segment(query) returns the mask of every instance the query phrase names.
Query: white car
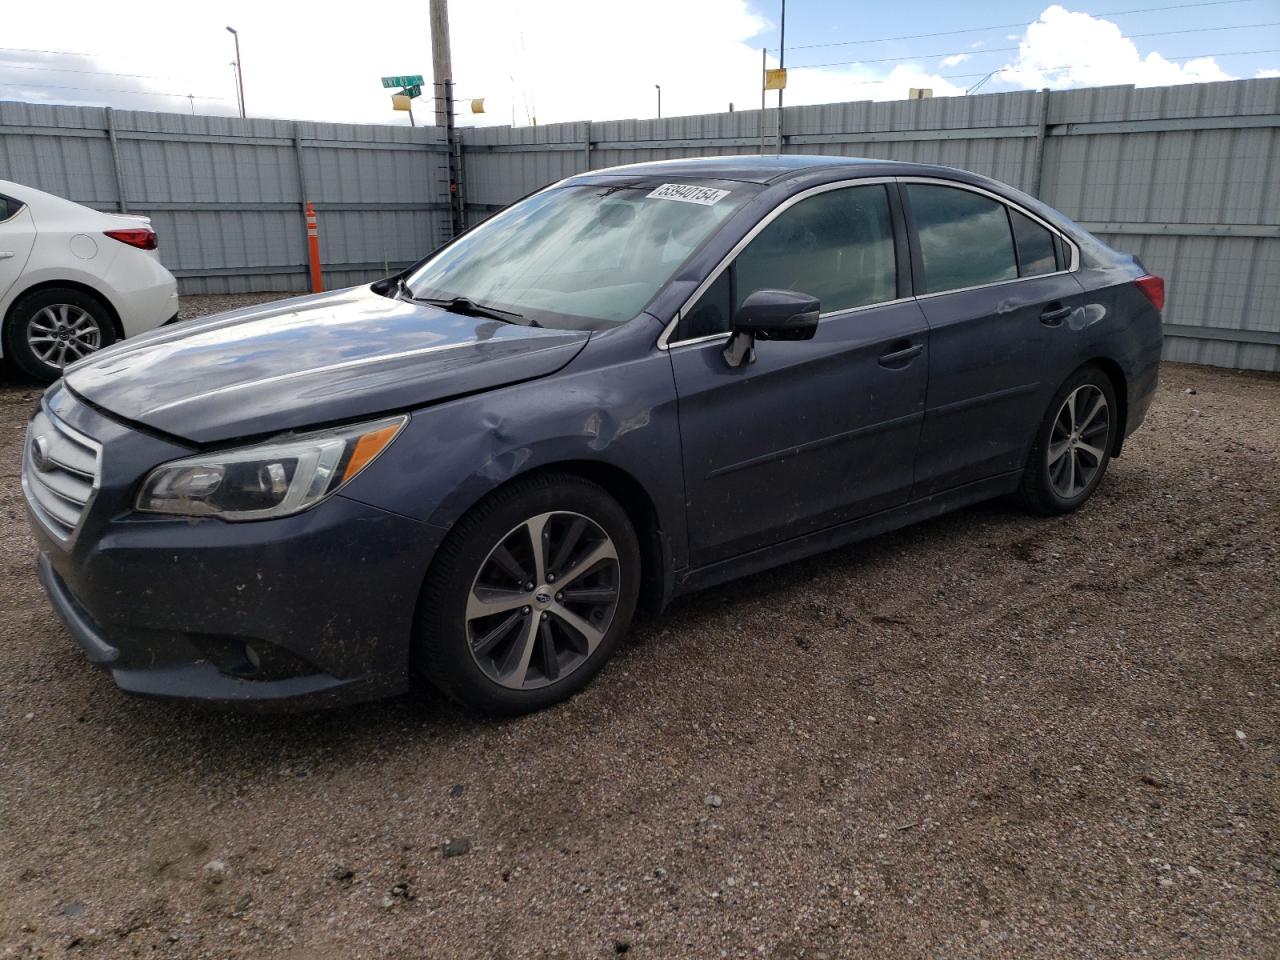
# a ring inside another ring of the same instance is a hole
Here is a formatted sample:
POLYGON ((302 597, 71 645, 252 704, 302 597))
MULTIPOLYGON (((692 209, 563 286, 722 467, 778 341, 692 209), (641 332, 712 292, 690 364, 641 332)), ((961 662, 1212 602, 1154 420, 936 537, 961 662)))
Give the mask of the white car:
POLYGON ((178 311, 176 280, 158 261, 157 238, 148 218, 104 213, 16 183, 0 180, 0 353, 30 375, 46 382, 59 378, 64 367, 116 341, 142 333, 175 319, 178 311))

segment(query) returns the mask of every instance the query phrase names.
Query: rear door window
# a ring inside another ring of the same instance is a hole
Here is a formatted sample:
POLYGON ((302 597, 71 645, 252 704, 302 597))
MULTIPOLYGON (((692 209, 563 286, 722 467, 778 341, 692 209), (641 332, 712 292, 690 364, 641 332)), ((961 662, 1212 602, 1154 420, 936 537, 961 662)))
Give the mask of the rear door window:
POLYGON ((1020 276, 1026 277, 1052 273, 1059 269, 1053 235, 1049 230, 1013 208, 1009 208, 1009 216, 1015 238, 1020 276))
POLYGON ((911 207, 924 270, 924 292, 934 293, 977 286, 1017 278, 1018 268, 1006 205, 991 198, 968 190, 932 184, 905 184, 911 207))

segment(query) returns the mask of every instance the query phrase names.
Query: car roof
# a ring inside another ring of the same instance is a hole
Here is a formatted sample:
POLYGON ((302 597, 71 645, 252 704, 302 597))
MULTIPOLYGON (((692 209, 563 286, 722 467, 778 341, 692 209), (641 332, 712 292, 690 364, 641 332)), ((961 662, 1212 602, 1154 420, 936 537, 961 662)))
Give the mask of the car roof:
POLYGON ((643 162, 595 170, 578 176, 583 177, 623 175, 645 177, 683 177, 737 181, 766 184, 807 174, 827 178, 834 173, 846 172, 852 177, 921 175, 964 179, 973 175, 951 167, 867 158, 789 154, 785 155, 744 155, 688 158, 643 162))

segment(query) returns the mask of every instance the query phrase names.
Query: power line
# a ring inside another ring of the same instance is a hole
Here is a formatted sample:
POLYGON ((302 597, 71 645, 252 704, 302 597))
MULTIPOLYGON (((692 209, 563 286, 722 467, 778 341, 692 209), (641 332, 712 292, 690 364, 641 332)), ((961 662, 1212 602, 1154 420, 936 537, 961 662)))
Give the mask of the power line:
POLYGON ((72 68, 55 67, 42 64, 31 64, 11 63, 0 60, 0 70, 39 70, 51 72, 62 72, 131 78, 173 80, 184 81, 185 77, 158 75, 148 75, 98 70, 84 70, 72 68))
MULTIPOLYGON (((884 37, 861 40, 800 45, 795 45, 789 49, 795 50, 854 45, 949 36, 998 29, 1025 28, 1028 24, 1025 20, 1012 23, 999 24, 948 31, 884 37)), ((1152 12, 1157 12, 1252 2, 1257 0, 1201 0, 1201 2, 1114 11, 1088 15, 1095 17, 1116 16, 1152 12)))
MULTIPOLYGON (((184 99, 191 95, 142 90, 130 90, 106 88, 45 84, 44 83, 32 84, 9 82, 0 82, 0 86, 16 87, 27 90, 60 89, 66 89, 97 93, 116 93, 179 98, 184 99)), ((216 101, 225 101, 229 98, 200 95, 196 99, 216 101)))
MULTIPOLYGON (((898 62, 961 55, 979 55, 1017 51, 1021 47, 1006 47, 985 49, 979 51, 967 50, 920 54, 908 56, 795 65, 794 69, 881 63, 898 62)), ((1262 28, 1280 26, 1280 20, 1275 22, 1165 31, 1159 31, 1127 35, 1125 39, 1141 38, 1218 31, 1262 28)), ((1176 55, 1176 59, 1187 59, 1186 55, 1176 55)))

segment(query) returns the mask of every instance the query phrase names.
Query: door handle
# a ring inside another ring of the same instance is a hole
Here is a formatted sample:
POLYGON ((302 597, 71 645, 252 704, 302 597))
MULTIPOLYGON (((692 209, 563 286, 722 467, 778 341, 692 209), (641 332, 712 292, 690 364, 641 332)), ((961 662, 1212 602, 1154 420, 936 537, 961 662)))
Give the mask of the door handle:
POLYGON ((1072 313, 1072 307, 1050 304, 1040 315, 1040 321, 1046 325, 1051 326, 1058 326, 1068 316, 1072 313))
POLYGON ((887 367, 905 365, 921 353, 924 348, 923 344, 914 344, 882 354, 879 358, 879 364, 887 367))
POLYGON ((15 253, 11 251, 0 251, 0 260, 10 259, 14 257, 15 253))

